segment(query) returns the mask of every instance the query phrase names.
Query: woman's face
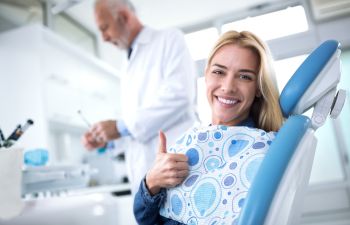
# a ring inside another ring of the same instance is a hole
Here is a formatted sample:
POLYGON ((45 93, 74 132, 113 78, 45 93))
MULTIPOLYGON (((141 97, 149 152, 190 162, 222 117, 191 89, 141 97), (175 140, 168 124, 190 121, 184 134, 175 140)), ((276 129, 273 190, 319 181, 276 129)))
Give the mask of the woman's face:
POLYGON ((251 107, 255 97, 260 95, 257 85, 259 61, 258 60, 258 56, 250 49, 240 47, 234 44, 229 44, 221 47, 215 54, 207 68, 205 78, 206 78, 207 96, 212 112, 212 123, 215 125, 227 125, 231 126, 236 125, 246 119, 249 115, 251 107))

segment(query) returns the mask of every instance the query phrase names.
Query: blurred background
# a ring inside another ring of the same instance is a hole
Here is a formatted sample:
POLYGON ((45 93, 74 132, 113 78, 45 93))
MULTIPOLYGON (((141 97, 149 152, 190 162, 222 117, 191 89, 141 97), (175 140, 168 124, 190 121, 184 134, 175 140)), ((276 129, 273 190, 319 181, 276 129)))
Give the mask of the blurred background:
MULTIPOLYGON (((53 185, 28 187, 28 193, 24 193, 25 208, 19 216, 10 220, 0 220, 0 224, 9 225, 16 224, 84 224, 88 225, 101 224, 135 224, 132 215, 132 202, 127 181, 123 155, 116 154, 112 151, 100 152, 86 152, 80 142, 81 135, 89 128, 76 112, 80 110, 91 123, 110 118, 120 118, 119 78, 121 66, 126 54, 111 45, 104 43, 94 20, 93 0, 0 0, 0 126, 5 135, 10 134, 17 124, 21 124, 31 117, 35 121, 35 125, 23 135, 18 144, 27 150, 46 149, 49 154, 48 164, 61 166, 70 171, 75 170, 84 171, 83 165, 89 165, 89 177, 79 177, 79 185, 85 188, 75 189, 75 183, 58 184, 66 188, 54 190, 53 185)), ((327 39, 336 39, 342 44, 342 76, 339 88, 345 89, 349 95, 350 79, 350 0, 247 0, 243 1, 231 0, 152 0, 133 0, 137 13, 144 24, 157 28, 174 27, 180 28, 185 34, 186 41, 197 66, 198 80, 198 111, 202 120, 207 122, 210 115, 207 107, 203 76, 206 58, 213 44, 220 34, 230 29, 252 31, 267 41, 274 59, 278 85, 280 91, 300 64, 314 48, 327 39)), ((343 111, 337 120, 328 120, 325 126, 316 132, 318 143, 309 186, 303 205, 301 224, 336 225, 350 225, 350 168, 349 164, 350 144, 350 100, 348 95, 343 111)))

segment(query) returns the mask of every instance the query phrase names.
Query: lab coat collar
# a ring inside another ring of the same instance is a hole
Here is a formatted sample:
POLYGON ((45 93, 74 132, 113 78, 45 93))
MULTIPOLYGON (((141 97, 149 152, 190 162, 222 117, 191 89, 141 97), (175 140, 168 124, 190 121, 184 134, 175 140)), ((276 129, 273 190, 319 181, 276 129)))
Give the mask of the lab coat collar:
POLYGON ((131 44, 129 49, 133 49, 132 50, 133 53, 129 56, 128 57, 128 62, 130 62, 132 60, 133 56, 138 50, 139 45, 145 44, 149 43, 152 39, 152 37, 154 30, 146 26, 143 26, 143 27, 136 37, 135 38, 131 44))
POLYGON ((134 40, 131 45, 132 48, 134 49, 137 45, 141 44, 145 44, 149 43, 152 39, 153 29, 149 28, 151 27, 144 26, 134 40))

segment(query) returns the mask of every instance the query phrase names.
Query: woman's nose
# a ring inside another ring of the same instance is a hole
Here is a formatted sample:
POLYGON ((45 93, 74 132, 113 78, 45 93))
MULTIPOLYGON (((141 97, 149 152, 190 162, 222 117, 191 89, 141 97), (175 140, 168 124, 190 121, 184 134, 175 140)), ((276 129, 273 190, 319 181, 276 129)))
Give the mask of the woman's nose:
POLYGON ((234 79, 235 78, 231 77, 227 76, 226 79, 224 79, 221 85, 221 90, 225 93, 232 93, 236 92, 237 88, 237 84, 234 79))

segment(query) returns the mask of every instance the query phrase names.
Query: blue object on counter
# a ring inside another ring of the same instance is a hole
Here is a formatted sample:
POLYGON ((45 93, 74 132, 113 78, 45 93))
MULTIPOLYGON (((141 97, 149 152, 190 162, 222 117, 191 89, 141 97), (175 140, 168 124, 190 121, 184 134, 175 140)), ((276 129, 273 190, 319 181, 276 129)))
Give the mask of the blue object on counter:
POLYGON ((27 151, 24 154, 24 164, 28 166, 44 166, 48 162, 49 156, 48 151, 45 149, 35 149, 27 151))
POLYGON ((102 154, 106 152, 107 148, 106 150, 106 147, 102 147, 97 149, 98 154, 102 154))
POLYGON ((97 149, 98 154, 103 154, 108 150, 114 149, 115 147, 115 145, 113 141, 109 141, 105 146, 97 149))

